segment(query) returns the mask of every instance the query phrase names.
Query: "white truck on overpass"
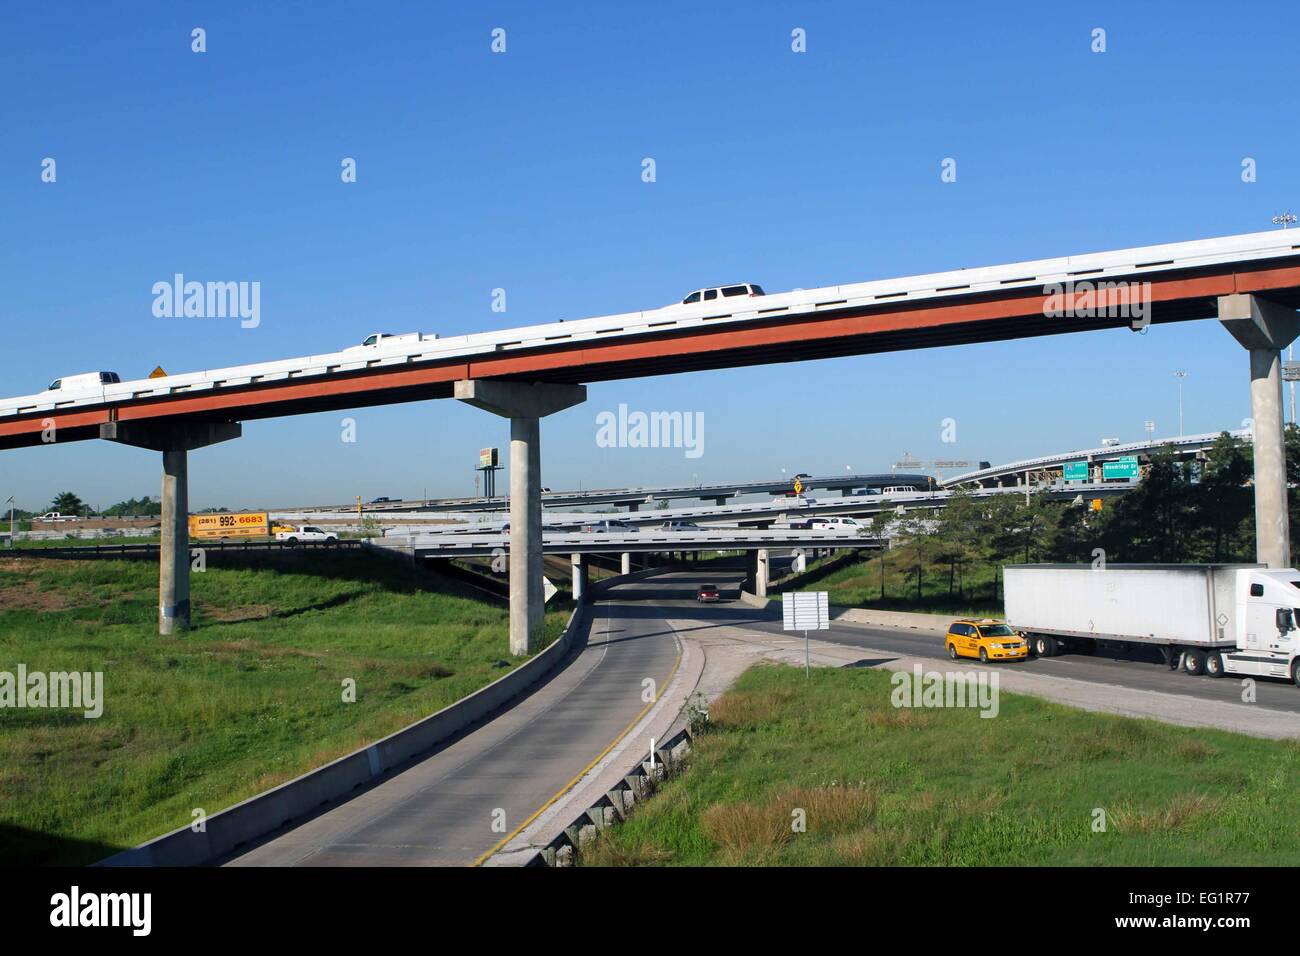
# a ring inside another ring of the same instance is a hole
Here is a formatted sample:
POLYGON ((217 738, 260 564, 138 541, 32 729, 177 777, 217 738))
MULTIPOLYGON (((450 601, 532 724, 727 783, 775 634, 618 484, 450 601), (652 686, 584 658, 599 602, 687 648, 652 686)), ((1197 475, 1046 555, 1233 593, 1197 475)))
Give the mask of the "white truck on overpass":
POLYGON ((1272 570, 1262 565, 1048 565, 1011 565, 1005 568, 1005 615, 1008 625, 1027 634, 1032 652, 1043 658, 1070 651, 1091 652, 1099 641, 1157 647, 1171 668, 1181 666, 1188 674, 1221 677, 1224 673, 1284 678, 1300 683, 1300 572, 1292 569, 1272 570))

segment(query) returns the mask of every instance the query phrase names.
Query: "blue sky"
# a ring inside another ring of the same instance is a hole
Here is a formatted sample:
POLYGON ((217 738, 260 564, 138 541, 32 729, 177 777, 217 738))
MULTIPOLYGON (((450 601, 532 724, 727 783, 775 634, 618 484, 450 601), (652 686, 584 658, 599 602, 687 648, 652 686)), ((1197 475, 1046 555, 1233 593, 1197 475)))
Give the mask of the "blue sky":
MULTIPOLYGON (((0 16, 0 277, 0 393, 29 394, 59 375, 94 369, 183 371, 333 350, 376 330, 457 333, 661 306, 702 285, 747 280, 778 290, 1268 229, 1272 215, 1300 204, 1293 55, 1278 42, 1300 34, 1300 6, 1262 1, 1225 14, 1215 4, 511 3, 256 3, 10 4, 0 16), (153 317, 151 286, 178 271, 193 279, 261 282, 261 324, 153 317), (342 158, 356 158, 358 182, 341 183, 342 158), (939 181, 943 158, 957 159, 957 182, 939 181), (207 53, 190 51, 193 27, 207 30, 207 53), (57 160, 57 183, 40 182, 43 158, 57 160), (1241 182, 1242 158, 1257 160, 1257 182, 1241 182), (806 29, 807 53, 791 52, 791 30, 806 29), (655 158, 657 182, 641 182, 642 158, 655 158), (506 29, 506 53, 490 52, 495 27, 506 29), (1106 30, 1106 53, 1090 52, 1095 27, 1106 30), (490 310, 496 287, 506 289, 507 313, 490 310)), ((1249 412, 1246 354, 1214 322, 1118 331, 592 385, 588 403, 543 423, 544 484, 589 487, 882 468, 901 456, 1003 460, 1138 436, 1148 418, 1162 435, 1177 433, 1176 369, 1186 369, 1186 431, 1236 427, 1249 412), (704 413, 706 453, 597 447, 595 416, 619 406, 704 413), (941 443, 941 420, 957 420, 957 444, 941 443)), ((244 438, 191 456, 191 503, 252 507, 376 497, 471 493, 477 448, 507 442, 508 423, 448 401, 247 423, 244 438), (339 440, 344 416, 357 419, 357 442, 339 440)), ((35 509, 66 488, 97 506, 158 490, 158 455, 95 441, 0 453, 0 491, 35 509)))

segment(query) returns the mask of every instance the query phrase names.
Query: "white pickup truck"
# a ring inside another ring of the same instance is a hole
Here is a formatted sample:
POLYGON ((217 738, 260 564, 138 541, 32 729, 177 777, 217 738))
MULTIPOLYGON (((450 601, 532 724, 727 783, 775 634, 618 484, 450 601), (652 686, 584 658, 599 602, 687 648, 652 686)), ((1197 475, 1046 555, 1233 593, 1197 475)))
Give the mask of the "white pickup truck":
POLYGON ((345 351, 349 352, 390 346, 403 343, 414 344, 424 341, 437 340, 437 335, 416 332, 399 334, 376 332, 366 337, 360 345, 348 347, 345 351))
POLYGON ((1157 647, 1171 668, 1181 667, 1187 674, 1220 677, 1225 673, 1290 679, 1300 686, 1300 571, 1289 569, 1271 570, 1263 565, 1017 565, 1004 568, 1006 623, 1028 636, 1031 650, 1041 658, 1071 651, 1087 653, 1101 642, 1157 647))
POLYGON ((337 534, 326 531, 318 527, 305 525, 295 527, 291 530, 275 532, 275 540, 295 544, 301 542, 334 542, 338 540, 337 534))

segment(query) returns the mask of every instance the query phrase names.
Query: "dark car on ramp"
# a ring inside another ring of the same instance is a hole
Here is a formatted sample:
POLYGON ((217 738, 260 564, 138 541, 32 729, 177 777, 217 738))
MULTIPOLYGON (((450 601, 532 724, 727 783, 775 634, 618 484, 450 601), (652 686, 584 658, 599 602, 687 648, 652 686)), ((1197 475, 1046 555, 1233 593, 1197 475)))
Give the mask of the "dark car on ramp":
POLYGON ((720 592, 718 588, 715 584, 701 584, 697 590, 697 601, 701 603, 710 602, 716 602, 720 600, 720 592))

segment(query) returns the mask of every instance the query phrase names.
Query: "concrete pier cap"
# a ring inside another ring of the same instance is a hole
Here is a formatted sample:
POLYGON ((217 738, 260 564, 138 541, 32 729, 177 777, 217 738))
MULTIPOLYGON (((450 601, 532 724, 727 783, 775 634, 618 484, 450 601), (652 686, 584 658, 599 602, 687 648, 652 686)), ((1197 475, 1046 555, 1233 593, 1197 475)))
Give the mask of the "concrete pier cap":
POLYGON ((1300 335, 1300 317, 1294 309, 1251 294, 1234 294, 1217 298, 1220 322, 1249 353, 1251 386, 1257 561, 1271 568, 1285 568, 1291 565, 1281 368, 1281 352, 1300 335))
POLYGON ((457 381, 454 385, 454 398, 509 420, 511 424, 509 498, 510 504, 509 579, 510 651, 517 656, 533 653, 538 648, 544 617, 540 442, 540 419, 586 401, 587 389, 581 385, 521 382, 479 379, 457 381))
POLYGON ((454 383, 454 397, 473 406, 505 418, 538 418, 545 417, 586 401, 587 386, 490 380, 463 380, 454 383))

